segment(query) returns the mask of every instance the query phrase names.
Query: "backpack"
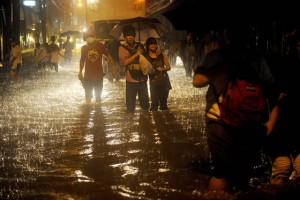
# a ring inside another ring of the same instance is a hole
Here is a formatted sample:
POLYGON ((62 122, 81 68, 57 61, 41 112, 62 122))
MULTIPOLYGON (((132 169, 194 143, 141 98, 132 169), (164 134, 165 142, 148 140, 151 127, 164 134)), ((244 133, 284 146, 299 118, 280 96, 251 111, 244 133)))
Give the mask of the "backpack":
MULTIPOLYGON (((148 76, 143 73, 142 69, 140 70, 135 70, 130 68, 129 66, 131 66, 133 64, 139 64, 139 56, 137 56, 130 64, 126 66, 126 70, 127 68, 130 74, 133 79, 138 80, 142 82, 146 82, 148 78, 148 76)), ((139 47, 144 49, 143 45, 141 43, 137 42, 136 41, 133 48, 131 48, 127 45, 123 44, 120 45, 129 52, 130 56, 131 56, 136 53, 136 52, 139 47)))
POLYGON ((249 60, 245 60, 242 62, 237 62, 237 65, 244 65, 242 66, 236 66, 243 70, 243 74, 237 72, 237 70, 233 73, 230 74, 228 82, 224 93, 222 102, 218 102, 219 106, 221 119, 223 123, 228 125, 235 126, 241 126, 253 123, 258 122, 264 118, 267 105, 267 100, 265 96, 263 84, 259 79, 258 72, 254 68, 249 60))
MULTIPOLYGON (((135 47, 131 48, 127 45, 123 44, 120 45, 129 52, 130 56, 131 56, 137 52, 137 50, 139 47, 144 48, 142 44, 138 42, 135 42, 134 46, 135 47)), ((139 57, 136 57, 132 63, 139 63, 139 57)))

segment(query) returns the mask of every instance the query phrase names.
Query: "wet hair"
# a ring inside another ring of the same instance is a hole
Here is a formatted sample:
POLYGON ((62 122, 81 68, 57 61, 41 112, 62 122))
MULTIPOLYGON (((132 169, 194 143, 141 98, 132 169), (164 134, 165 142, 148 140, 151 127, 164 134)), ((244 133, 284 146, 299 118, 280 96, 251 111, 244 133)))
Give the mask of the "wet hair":
POLYGON ((55 42, 56 38, 55 36, 51 36, 50 40, 53 42, 55 42))
POLYGON ((137 35, 135 33, 135 28, 131 25, 127 25, 123 27, 123 36, 125 37, 129 35, 133 36, 137 35))
POLYGON ((149 46, 152 44, 157 44, 157 40, 153 37, 149 37, 146 41, 145 43, 146 47, 146 51, 149 51, 149 46))

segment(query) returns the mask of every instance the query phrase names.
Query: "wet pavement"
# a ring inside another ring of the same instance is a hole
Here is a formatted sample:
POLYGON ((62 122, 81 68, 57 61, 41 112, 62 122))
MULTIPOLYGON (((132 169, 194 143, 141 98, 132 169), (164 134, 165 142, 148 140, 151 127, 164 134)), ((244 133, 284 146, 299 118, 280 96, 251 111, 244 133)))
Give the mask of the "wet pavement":
MULTIPOLYGON (((204 113, 206 89, 197 89, 192 86, 191 79, 186 77, 183 67, 179 64, 173 67, 169 74, 173 88, 170 93, 168 111, 149 112, 138 109, 133 113, 126 113, 125 100, 125 81, 111 82, 105 79, 101 104, 85 105, 84 91, 80 82, 77 78, 79 63, 79 57, 76 53, 71 64, 60 66, 58 74, 51 69, 39 70, 33 69, 29 59, 23 69, 23 79, 15 82, 9 81, 6 73, 1 73, 0 84, 1 88, 0 131, 0 153, 1 157, 0 166, 0 199, 66 199, 71 200, 100 199, 178 199, 182 200, 195 199, 236 199, 241 193, 221 193, 211 192, 206 189, 209 177, 208 165, 209 155, 205 135, 204 113)), ((253 185, 264 192, 265 176, 253 179, 253 185)))

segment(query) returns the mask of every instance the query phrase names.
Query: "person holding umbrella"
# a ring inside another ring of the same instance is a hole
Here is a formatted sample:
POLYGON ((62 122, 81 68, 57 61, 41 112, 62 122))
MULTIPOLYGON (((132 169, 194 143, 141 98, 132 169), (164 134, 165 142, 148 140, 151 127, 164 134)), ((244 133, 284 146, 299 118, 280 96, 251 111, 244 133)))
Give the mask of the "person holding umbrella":
POLYGON ((69 37, 68 35, 66 40, 63 44, 64 53, 65 59, 65 63, 71 63, 71 59, 72 59, 73 52, 72 52, 74 48, 74 44, 70 41, 70 35, 69 37))
POLYGON ((136 34, 135 29, 132 25, 127 25, 123 27, 123 35, 126 41, 126 42, 119 47, 119 53, 120 65, 125 68, 126 72, 125 71, 126 83, 126 106, 128 112, 133 112, 136 107, 136 96, 138 96, 140 107, 144 110, 148 110, 150 106, 149 102, 148 87, 147 82, 148 76, 143 74, 139 61, 140 55, 145 53, 145 47, 140 43, 135 41, 136 34))

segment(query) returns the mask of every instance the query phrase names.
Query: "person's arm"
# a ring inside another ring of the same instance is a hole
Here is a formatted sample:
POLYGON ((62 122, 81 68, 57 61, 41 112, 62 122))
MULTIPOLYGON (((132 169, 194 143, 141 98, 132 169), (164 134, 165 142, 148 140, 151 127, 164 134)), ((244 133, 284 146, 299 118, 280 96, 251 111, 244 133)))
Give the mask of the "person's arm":
POLYGON ((277 104, 271 111, 269 116, 269 120, 265 123, 266 131, 267 131, 267 135, 271 134, 274 128, 278 118, 279 111, 279 107, 277 104))
POLYGON ((208 76, 204 74, 198 73, 199 74, 195 74, 192 81, 193 86, 197 88, 205 87, 205 86, 209 85, 210 81, 209 77, 208 76))
POLYGON ((125 62, 129 56, 129 52, 122 46, 120 46, 119 49, 118 54, 119 52, 119 60, 120 64, 122 67, 126 67, 126 63, 125 62))
POLYGON ((161 71, 167 71, 171 70, 171 67, 168 60, 167 56, 163 53, 162 52, 163 58, 163 59, 165 67, 157 67, 156 70, 161 71))
POLYGON ((110 54, 108 52, 107 56, 108 60, 110 63, 112 67, 113 73, 116 74, 117 74, 118 68, 117 70, 116 64, 114 60, 110 54))
POLYGON ((273 108, 270 113, 269 118, 267 122, 265 124, 267 131, 267 135, 270 135, 274 129, 276 123, 278 118, 280 108, 280 104, 282 100, 286 97, 286 94, 283 92, 281 92, 278 96, 277 103, 273 108))
POLYGON ((79 80, 83 80, 83 76, 82 72, 84 67, 86 58, 85 59, 84 47, 82 47, 81 50, 81 55, 79 65, 79 71, 78 78, 79 80))
POLYGON ((136 58, 137 57, 144 52, 143 51, 141 48, 138 48, 138 49, 135 54, 134 54, 127 59, 125 61, 125 66, 126 66, 134 61, 136 58))
POLYGON ((124 48, 126 47, 120 46, 119 49, 119 55, 121 66, 125 67, 129 64, 135 60, 135 58, 141 54, 142 54, 143 50, 144 49, 140 48, 136 51, 136 53, 131 56, 130 56, 129 52, 124 48))
POLYGON ((16 55, 14 55, 11 60, 11 64, 13 64, 17 58, 18 54, 16 55))
POLYGON ((20 53, 21 55, 21 50, 20 46, 15 46, 12 51, 12 56, 10 60, 10 65, 13 65, 15 61, 19 55, 20 53))
POLYGON ((212 80, 221 73, 225 73, 225 69, 223 66, 223 59, 222 55, 220 55, 218 51, 212 51, 206 55, 204 60, 202 64, 195 70, 195 75, 194 75, 192 83, 194 87, 198 88, 205 87, 210 84, 211 79, 212 80))
POLYGON ((163 57, 165 66, 164 71, 168 71, 171 70, 171 66, 166 55, 163 53, 163 57))

